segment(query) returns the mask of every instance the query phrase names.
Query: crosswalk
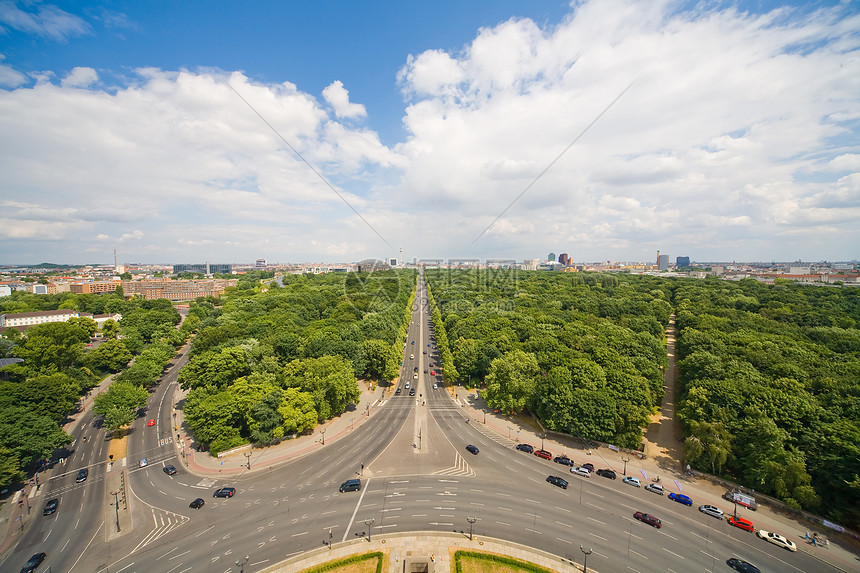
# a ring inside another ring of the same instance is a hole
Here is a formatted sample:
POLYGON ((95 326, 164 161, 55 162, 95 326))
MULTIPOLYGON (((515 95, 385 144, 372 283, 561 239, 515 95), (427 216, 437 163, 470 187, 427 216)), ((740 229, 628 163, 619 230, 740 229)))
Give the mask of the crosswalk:
POLYGON ((190 517, 150 506, 153 522, 153 528, 135 548, 132 553, 154 542, 175 530, 189 521, 190 517))
POLYGON ((453 466, 432 473, 432 475, 452 476, 475 477, 475 472, 460 454, 455 452, 455 462, 453 466))

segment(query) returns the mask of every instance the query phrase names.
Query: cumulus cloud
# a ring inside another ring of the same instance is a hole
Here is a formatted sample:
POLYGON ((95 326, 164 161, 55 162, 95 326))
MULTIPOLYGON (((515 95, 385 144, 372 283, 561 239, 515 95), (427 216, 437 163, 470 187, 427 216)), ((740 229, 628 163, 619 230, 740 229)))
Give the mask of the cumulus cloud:
MULTIPOLYGON (((0 63, 0 84, 0 88, 16 88, 26 83, 27 79, 24 74, 5 64, 0 63)), ((4 56, 0 53, 0 62, 4 60, 4 56)))
POLYGON ((324 89, 322 93, 324 98, 333 108, 337 117, 348 118, 366 117, 366 110, 364 105, 349 102, 349 92, 345 89, 341 81, 335 81, 324 89))
POLYGON ((61 87, 78 88, 83 88, 88 87, 97 82, 98 78, 98 74, 94 69, 87 67, 74 67, 61 82, 61 87))

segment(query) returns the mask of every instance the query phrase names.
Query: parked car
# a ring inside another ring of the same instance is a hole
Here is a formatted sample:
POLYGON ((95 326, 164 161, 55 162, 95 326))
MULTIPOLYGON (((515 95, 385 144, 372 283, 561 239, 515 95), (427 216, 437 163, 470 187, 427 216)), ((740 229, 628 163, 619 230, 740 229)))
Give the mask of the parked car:
POLYGON ((580 466, 587 469, 591 472, 594 472, 594 465, 590 463, 585 463, 580 466))
POLYGON ((192 501, 189 505, 190 508, 199 509, 205 504, 205 501, 201 498, 196 498, 196 499, 192 501))
POLYGON ((48 500, 43 511, 43 516, 47 516, 52 514, 56 512, 58 505, 58 501, 57 497, 52 499, 48 500))
POLYGON ((664 495, 664 487, 660 484, 652 483, 645 486, 645 490, 650 491, 659 495, 664 495))
POLYGON ((82 468, 78 473, 76 479, 76 483, 80 483, 85 482, 88 476, 88 469, 86 468, 82 468))
POLYGON ((40 552, 33 555, 27 562, 21 571, 21 573, 33 573, 37 568, 44 560, 46 558, 46 554, 44 552, 40 552))
POLYGON ((569 458, 565 456, 556 456, 553 461, 560 464, 568 466, 575 466, 575 462, 569 458))
POLYGON ((702 505, 697 509, 701 512, 712 516, 722 520, 724 515, 723 511, 716 507, 711 505, 702 505))
POLYGON ((638 478, 628 476, 623 479, 623 483, 631 485, 635 487, 641 487, 641 484, 638 478))
POLYGON ((172 465, 166 465, 163 469, 164 472, 168 475, 175 475, 177 472, 176 468, 172 465))
POLYGON ((795 552, 797 551, 797 547, 795 543, 789 540, 780 534, 759 529, 756 533, 759 538, 764 539, 778 546, 790 551, 795 552))
POLYGON ((361 488, 361 483, 359 479, 349 479, 342 483, 339 489, 339 492, 344 492, 359 491, 361 488))
POLYGON ((567 489, 568 485, 569 485, 567 481, 560 477, 551 475, 547 477, 546 481, 563 489, 567 489))
POLYGON ((750 521, 742 518, 731 516, 726 520, 729 524, 747 531, 753 532, 755 529, 753 525, 750 521))
POLYGON ((742 573, 761 573, 760 569, 752 564, 744 560, 733 557, 726 561, 727 565, 728 565, 733 569, 742 573))
POLYGON ((549 451, 545 450, 538 450, 534 452, 534 455, 547 460, 552 460, 552 455, 549 451))
POLYGON ((684 505, 691 506, 693 505, 692 499, 687 496, 683 494, 677 494, 673 492, 668 495, 671 500, 675 501, 684 505))
POLYGON ((617 476, 616 475, 616 474, 613 470, 609 469, 599 469, 596 471, 597 475, 611 479, 615 480, 617 476))
POLYGON ((474 455, 476 455, 479 453, 479 449, 475 446, 471 444, 468 444, 465 449, 474 455))
POLYGON ((517 443, 516 449, 530 454, 534 453, 534 447, 528 444, 522 443, 518 444, 517 443))
POLYGON ((235 493, 235 488, 231 487, 226 487, 215 490, 213 497, 226 498, 234 497, 233 496, 235 493))
POLYGON ((571 473, 578 475, 583 477, 590 478, 591 474, 591 472, 590 471, 583 467, 572 467, 570 470, 571 473))
POLYGON ((663 526, 660 519, 650 514, 638 511, 634 513, 634 518, 654 527, 659 529, 663 526))

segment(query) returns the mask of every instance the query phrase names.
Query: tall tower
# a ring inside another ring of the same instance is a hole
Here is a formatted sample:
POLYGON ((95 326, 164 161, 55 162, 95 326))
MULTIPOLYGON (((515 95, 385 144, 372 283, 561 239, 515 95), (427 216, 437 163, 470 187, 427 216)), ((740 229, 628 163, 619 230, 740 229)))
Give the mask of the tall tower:
POLYGON ((660 256, 660 250, 657 250, 657 257, 656 264, 659 268, 660 256))

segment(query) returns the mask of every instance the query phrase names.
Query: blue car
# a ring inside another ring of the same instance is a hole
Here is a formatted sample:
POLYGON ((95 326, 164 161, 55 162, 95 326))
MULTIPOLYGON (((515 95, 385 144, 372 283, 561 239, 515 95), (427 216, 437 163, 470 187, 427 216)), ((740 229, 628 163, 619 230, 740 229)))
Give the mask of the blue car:
POLYGON ((691 498, 685 495, 681 494, 677 494, 673 492, 674 493, 670 493, 668 497, 672 500, 691 507, 693 503, 691 498))

